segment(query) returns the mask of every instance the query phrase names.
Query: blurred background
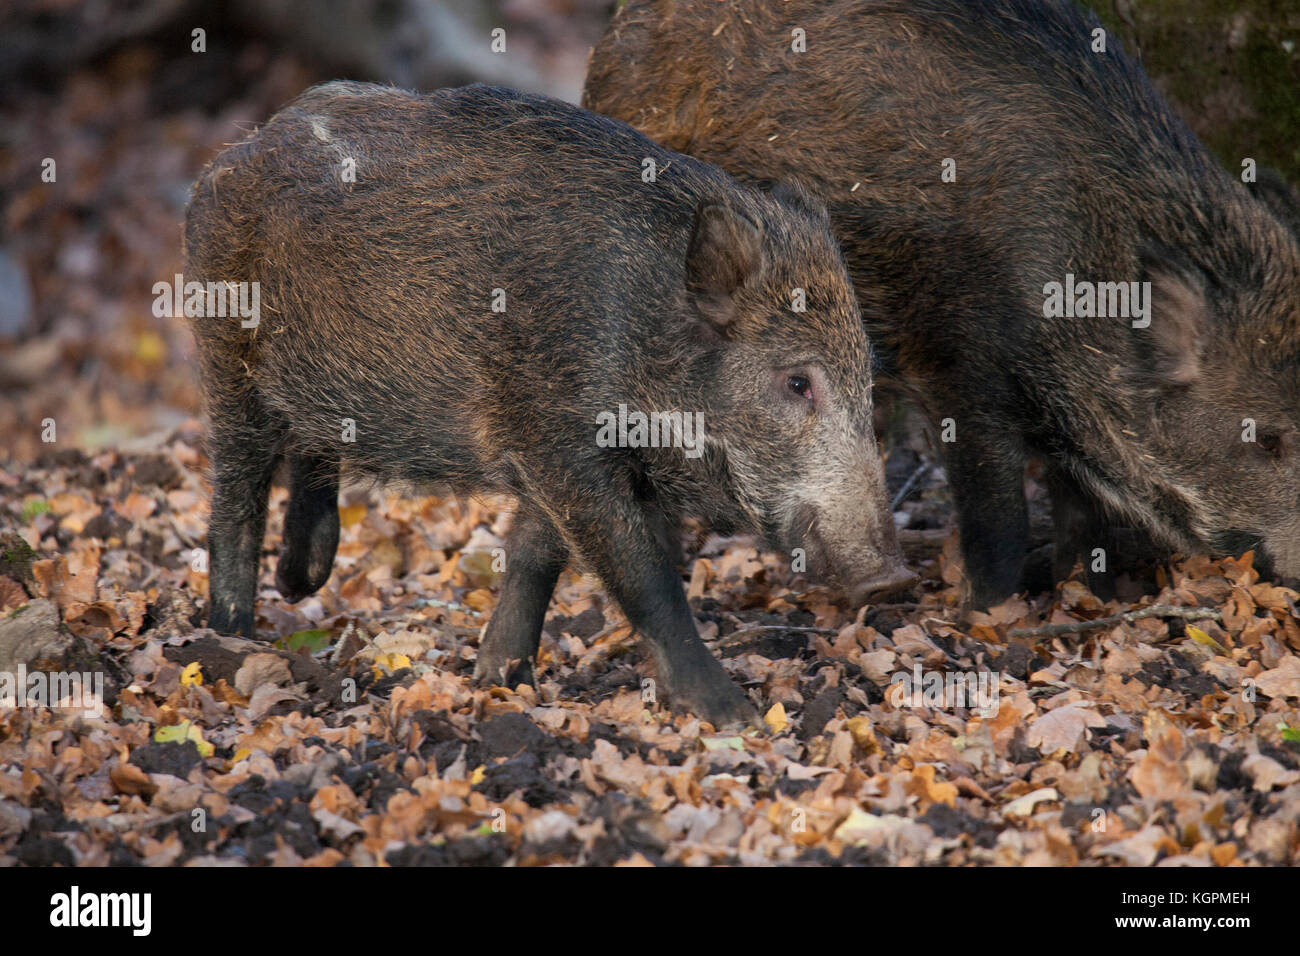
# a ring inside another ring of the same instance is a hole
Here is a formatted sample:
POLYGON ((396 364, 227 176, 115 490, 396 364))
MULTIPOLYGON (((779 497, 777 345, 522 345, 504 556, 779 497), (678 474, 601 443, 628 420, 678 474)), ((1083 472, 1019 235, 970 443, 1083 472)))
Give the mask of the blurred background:
POLYGON ((116 447, 177 426, 199 409, 192 340, 183 320, 153 317, 151 286, 181 271, 181 225, 192 180, 223 145, 239 140, 307 86, 342 76, 426 89, 481 81, 578 100, 588 52, 613 11, 609 0, 6 0, 0 4, 0 459, 33 463, 67 448, 116 447), (41 422, 56 420, 58 442, 41 443, 41 422), (506 30, 506 53, 491 52, 491 31, 506 30), (55 182, 41 179, 46 159, 54 159, 55 182), (205 52, 194 52, 195 29, 203 29, 205 52))
MULTIPOLYGON (((0 7, 0 457, 14 472, 67 448, 123 447, 177 427, 199 411, 190 337, 183 320, 154 318, 151 287, 181 271, 180 227, 191 181, 223 144, 237 141, 309 84, 343 76, 423 89, 481 81, 578 100, 588 53, 619 0, 6 0, 0 7), (41 421, 57 421, 58 443, 41 443, 41 421), (491 52, 493 29, 505 29, 506 52, 491 52)), ((1244 156, 1281 170, 1294 184, 1300 175, 1300 0, 1103 0, 1097 11, 1130 50, 1139 50, 1152 76, 1226 166, 1236 170, 1244 156)))

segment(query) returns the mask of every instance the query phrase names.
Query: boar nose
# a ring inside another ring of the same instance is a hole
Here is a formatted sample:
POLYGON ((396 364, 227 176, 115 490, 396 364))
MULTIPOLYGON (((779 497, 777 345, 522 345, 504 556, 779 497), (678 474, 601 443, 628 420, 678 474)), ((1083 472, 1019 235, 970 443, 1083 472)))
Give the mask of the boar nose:
POLYGON ((910 588, 919 580, 918 576, 904 566, 899 565, 889 569, 871 578, 848 589, 848 595, 854 607, 860 607, 864 604, 910 588))

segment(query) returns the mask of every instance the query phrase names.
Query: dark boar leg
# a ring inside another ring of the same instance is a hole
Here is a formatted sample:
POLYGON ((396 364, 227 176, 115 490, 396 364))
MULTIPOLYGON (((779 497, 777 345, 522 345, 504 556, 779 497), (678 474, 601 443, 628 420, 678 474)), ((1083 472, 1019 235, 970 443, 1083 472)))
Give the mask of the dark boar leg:
POLYGON ((1151 586, 1156 586, 1154 570, 1167 550, 1159 546, 1144 529, 1117 522, 1092 495, 1088 494, 1074 479, 1058 469, 1048 473, 1048 486, 1052 497, 1055 534, 1057 583, 1069 576, 1076 558, 1081 558, 1090 592, 1104 600, 1115 598, 1117 581, 1123 574, 1151 586))
POLYGON ((209 626, 217 632, 255 638, 254 606, 270 486, 279 455, 283 429, 264 410, 256 394, 250 390, 211 398, 210 453, 214 462, 213 491, 208 545, 210 554, 210 595, 209 626))
POLYGON ((476 681, 511 686, 534 682, 533 662, 537 652, 546 612, 558 577, 569 561, 569 551, 550 521, 519 510, 507 541, 505 570, 500 599, 488 624, 479 648, 475 671, 476 681))
POLYGON ((625 556, 627 566, 612 589, 618 603, 636 630, 648 639, 655 658, 658 677, 673 705, 711 722, 717 729, 738 722, 748 722, 757 716, 752 705, 700 639, 684 593, 682 581, 668 555, 652 556, 639 554, 625 556))
POLYGON ((1052 469, 1047 476, 1047 483, 1052 502, 1054 533, 1054 568, 1057 585, 1070 576, 1076 560, 1082 560, 1089 591, 1106 601, 1115 596, 1114 576, 1122 567, 1123 555, 1110 523, 1100 507, 1069 475, 1059 469, 1052 469), (1095 554, 1100 547, 1102 555, 1095 554))
POLYGON ((1053 552, 1053 584, 1058 585, 1067 580, 1073 571, 1076 560, 1083 558, 1085 570, 1091 562, 1091 551, 1095 545, 1088 544, 1093 538, 1093 525, 1091 512, 1077 485, 1068 475, 1057 469, 1051 469, 1045 477, 1051 499, 1054 537, 1053 552))
POLYGON ((339 463, 337 458, 292 453, 288 456, 290 494, 284 529, 283 547, 276 573, 276 585, 287 602, 294 603, 316 592, 329 578, 338 543, 339 531, 338 497, 339 463))
POLYGON ((658 681, 675 707, 692 713, 718 727, 757 719, 757 712, 700 639, 668 542, 676 540, 663 518, 641 510, 630 512, 621 510, 615 515, 587 515, 585 521, 572 523, 586 557, 635 630, 649 642, 656 665, 658 681))
POLYGON ((1028 507, 1024 492, 1024 455, 1018 448, 1010 446, 1015 437, 988 424, 963 419, 959 424, 958 440, 945 446, 948 473, 959 515, 959 529, 966 574, 971 586, 971 603, 979 609, 999 603, 1021 589, 1024 563, 1029 541, 1028 507))

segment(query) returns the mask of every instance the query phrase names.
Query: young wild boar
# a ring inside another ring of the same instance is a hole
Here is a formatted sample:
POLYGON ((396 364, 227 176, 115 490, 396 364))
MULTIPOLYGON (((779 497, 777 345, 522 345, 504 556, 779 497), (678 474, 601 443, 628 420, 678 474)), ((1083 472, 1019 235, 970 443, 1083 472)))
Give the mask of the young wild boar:
POLYGON ((822 207, 798 192, 743 189, 714 166, 668 152, 623 124, 548 98, 477 86, 420 96, 390 88, 339 82, 309 90, 248 139, 217 156, 194 187, 186 225, 187 281, 257 283, 260 323, 197 315, 191 322, 199 347, 215 477, 210 531, 211 627, 254 635, 254 599, 269 487, 278 457, 289 462, 290 498, 276 584, 290 602, 316 591, 329 576, 338 536, 337 494, 341 463, 377 478, 518 498, 502 591, 479 651, 475 675, 488 682, 530 680, 547 604, 559 574, 571 560, 590 568, 653 650, 661 686, 677 704, 718 725, 752 715, 751 706, 698 637, 676 566, 681 517, 693 513, 719 526, 761 533, 776 549, 805 549, 808 563, 857 599, 906 583, 871 426, 870 355, 857 304, 822 207), (793 289, 803 289, 807 311, 791 309, 793 289))
POLYGON ((1133 552, 1264 550, 1283 575, 1300 575, 1300 251, 1271 193, 1260 203, 1216 163, 1127 55, 1069 0, 726 0, 628 0, 592 55, 585 105, 630 122, 662 143, 752 179, 797 181, 826 201, 884 369, 902 375, 941 436, 973 599, 986 606, 1019 588, 1029 529, 1023 476, 1029 456, 1045 460, 1057 521, 1058 580, 1081 552, 1099 587, 1131 554, 1115 554, 1117 540, 1135 540, 1133 552))

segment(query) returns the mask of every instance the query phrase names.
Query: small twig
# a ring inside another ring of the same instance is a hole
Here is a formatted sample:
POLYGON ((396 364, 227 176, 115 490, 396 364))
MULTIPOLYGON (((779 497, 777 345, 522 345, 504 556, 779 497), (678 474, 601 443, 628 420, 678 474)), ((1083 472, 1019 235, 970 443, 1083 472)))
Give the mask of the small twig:
MULTIPOLYGON (((625 642, 605 646, 598 644, 602 639, 626 627, 630 627, 625 620, 606 624, 601 630, 587 638, 578 638, 586 649, 579 657, 575 665, 578 669, 588 669, 600 660, 611 658, 614 653, 621 650, 627 646, 625 642)), ((638 633, 632 628, 628 636, 634 636, 638 633)), ((561 633, 565 633, 561 627, 561 633)))
POLYGON ((341 657, 345 643, 349 637, 358 630, 354 621, 349 621, 342 632, 334 645, 330 650, 330 654, 329 661, 331 665, 338 666, 341 662, 341 657))
POLYGON ((897 511, 911 494, 923 476, 927 474, 931 466, 927 463, 922 463, 909 477, 892 500, 890 512, 897 511))
MULTIPOLYGON (((594 648, 599 641, 625 626, 624 622, 620 621, 606 624, 601 630, 589 637, 580 639, 586 645, 590 648, 594 648)), ((566 633, 563 628, 559 628, 561 633, 566 633)))
POLYGON ((868 615, 873 615, 879 613, 895 611, 911 611, 922 607, 922 604, 915 602, 901 602, 897 603, 888 603, 882 604, 866 605, 868 615))
POLYGON ((732 613, 723 611, 723 616, 736 625, 736 630, 727 635, 728 638, 743 631, 755 630, 773 630, 816 631, 827 633, 838 633, 838 630, 822 628, 781 625, 754 625, 732 613))
POLYGON ((728 648, 744 642, 744 636, 758 631, 785 631, 814 633, 830 635, 839 634, 836 629, 779 625, 758 625, 750 627, 739 628, 729 634, 718 643, 719 648, 728 648))
POLYGON ((1043 625, 1037 627, 1012 629, 1008 634, 1009 638, 1055 636, 1114 626, 1123 623, 1133 623, 1141 619, 1155 617, 1172 617, 1187 620, 1202 620, 1206 619, 1222 622, 1221 612, 1215 609, 1201 607, 1191 608, 1167 605, 1155 605, 1124 613, 1090 620, 1078 621, 1066 624, 1043 625))

